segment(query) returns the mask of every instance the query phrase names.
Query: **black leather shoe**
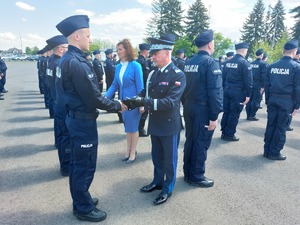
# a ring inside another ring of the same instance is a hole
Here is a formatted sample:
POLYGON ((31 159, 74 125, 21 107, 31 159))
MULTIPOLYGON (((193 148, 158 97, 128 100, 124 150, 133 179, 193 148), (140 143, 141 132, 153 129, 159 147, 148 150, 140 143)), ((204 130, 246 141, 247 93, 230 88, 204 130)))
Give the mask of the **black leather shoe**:
POLYGON ((145 130, 143 129, 139 131, 139 137, 145 137, 149 136, 145 130))
POLYGON ((3 89, 2 93, 7 93, 8 91, 4 89, 3 89))
POLYGON ((257 107, 260 109, 263 109, 263 107, 261 106, 257 107))
POLYGON ((96 208, 93 211, 88 214, 78 214, 77 212, 76 217, 80 220, 95 222, 99 222, 105 220, 107 216, 106 212, 103 211, 96 208))
POLYGON ((281 154, 277 155, 266 155, 266 159, 267 158, 271 160, 285 160, 286 158, 287 157, 281 154))
MULTIPOLYGON (((93 205, 96 206, 97 206, 99 202, 98 198, 92 198, 93 205)), ((76 215, 76 212, 73 208, 73 214, 76 215)))
POLYGON ((226 141, 239 141, 239 137, 238 139, 234 134, 233 137, 227 136, 223 134, 222 133, 221 139, 225 140, 226 141))
POLYGON ((153 201, 154 205, 159 205, 165 203, 170 196, 171 198, 172 193, 160 193, 157 198, 153 201))
POLYGON ((141 192, 151 192, 155 190, 161 190, 162 188, 162 186, 156 185, 152 183, 150 184, 145 186, 140 189, 141 192))
POLYGON ((202 181, 189 181, 189 184, 192 186, 207 188, 212 187, 214 185, 214 181, 211 179, 209 179, 205 177, 202 181))
POLYGON ((250 121, 257 121, 260 120, 256 117, 247 117, 247 120, 250 121))
POLYGON ((286 130, 287 131, 293 131, 293 128, 289 126, 286 130))
POLYGON ((4 100, 4 98, 2 97, 0 97, 0 100, 4 100))

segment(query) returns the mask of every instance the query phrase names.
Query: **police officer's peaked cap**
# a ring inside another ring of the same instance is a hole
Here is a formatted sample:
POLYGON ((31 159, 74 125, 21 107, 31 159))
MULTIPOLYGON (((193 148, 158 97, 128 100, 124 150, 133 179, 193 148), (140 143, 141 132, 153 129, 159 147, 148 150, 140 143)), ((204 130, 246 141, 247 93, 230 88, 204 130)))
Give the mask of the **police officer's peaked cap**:
POLYGON ((197 36, 194 41, 194 42, 197 47, 201 47, 207 44, 213 40, 214 39, 214 35, 212 30, 207 30, 205 31, 204 31, 197 35, 197 36))
POLYGON ((298 48, 298 40, 293 39, 293 40, 288 41, 284 46, 285 51, 286 50, 290 50, 293 49, 298 48))
POLYGON ((142 43, 143 44, 139 44, 139 48, 141 51, 146 50, 150 50, 150 46, 151 48, 150 44, 142 43))
POLYGON ((268 56, 268 54, 266 53, 263 54, 263 59, 266 59, 268 56))
POLYGON ((230 51, 232 52, 227 52, 226 55, 228 57, 230 57, 234 55, 234 52, 230 51))
POLYGON ((106 55, 112 54, 113 53, 113 49, 107 49, 105 52, 106 55))
POLYGON ((51 50, 53 49, 47 44, 43 49, 44 53, 51 50))
POLYGON ((298 47, 296 54, 296 55, 300 54, 300 47, 298 47))
POLYGON ((37 54, 43 54, 44 53, 43 49, 42 49, 38 51, 37 54))
POLYGON ((250 48, 249 47, 249 43, 243 42, 241 43, 239 43, 235 45, 235 48, 236 50, 245 48, 246 49, 250 48))
POLYGON ((176 52, 177 55, 184 53, 184 50, 182 49, 178 49, 176 52))
POLYGON ((163 34, 159 37, 161 38, 148 38, 148 42, 149 41, 151 45, 150 50, 150 52, 153 52, 161 50, 172 50, 175 43, 175 39, 176 39, 175 35, 171 34, 163 34))
POLYGON ((263 54, 264 52, 264 50, 262 49, 258 49, 255 54, 257 55, 255 56, 259 56, 263 54))
POLYGON ((67 37, 75 31, 79 29, 85 28, 89 28, 89 20, 88 16, 84 15, 75 15, 65 19, 55 26, 65 37, 67 37))
POLYGON ((100 50, 95 50, 94 52, 93 50, 93 55, 95 55, 100 54, 100 50))
POLYGON ((55 36, 47 40, 46 41, 49 47, 50 48, 52 49, 62 44, 67 44, 68 42, 67 38, 65 36, 61 35, 56 35, 58 36, 55 36))
POLYGON ((92 53, 88 51, 86 52, 85 53, 85 57, 92 55, 90 54, 92 53))

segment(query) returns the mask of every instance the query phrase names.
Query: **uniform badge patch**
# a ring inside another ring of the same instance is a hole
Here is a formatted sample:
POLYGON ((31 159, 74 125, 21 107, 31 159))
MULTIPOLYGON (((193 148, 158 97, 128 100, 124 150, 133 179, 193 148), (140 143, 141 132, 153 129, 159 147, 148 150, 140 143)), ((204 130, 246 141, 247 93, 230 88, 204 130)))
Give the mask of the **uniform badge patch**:
POLYGON ((159 85, 166 86, 170 85, 169 84, 169 82, 159 82, 159 85))
POLYGON ((175 83, 175 86, 180 86, 181 84, 181 82, 179 81, 175 81, 174 85, 175 83))

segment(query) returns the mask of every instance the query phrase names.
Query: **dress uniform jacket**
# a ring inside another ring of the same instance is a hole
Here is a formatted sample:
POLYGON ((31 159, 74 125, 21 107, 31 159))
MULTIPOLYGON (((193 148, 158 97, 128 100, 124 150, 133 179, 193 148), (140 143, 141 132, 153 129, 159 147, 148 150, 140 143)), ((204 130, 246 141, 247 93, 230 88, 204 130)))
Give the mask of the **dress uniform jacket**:
POLYGON ((185 87, 186 83, 186 79, 184 73, 180 70, 171 62, 164 70, 161 74, 157 74, 160 72, 153 73, 149 80, 148 91, 148 98, 145 98, 145 109, 149 111, 149 118, 148 133, 152 135, 159 136, 168 136, 180 133, 182 129, 182 124, 180 112, 180 99, 185 87))
POLYGON ((270 155, 277 156, 283 148, 286 140, 286 129, 290 123, 291 117, 291 113, 295 110, 299 109, 300 105, 300 66, 297 62, 293 61, 291 57, 285 55, 282 59, 274 63, 269 66, 265 84, 265 94, 268 111, 268 120, 265 135, 264 155, 270 155))

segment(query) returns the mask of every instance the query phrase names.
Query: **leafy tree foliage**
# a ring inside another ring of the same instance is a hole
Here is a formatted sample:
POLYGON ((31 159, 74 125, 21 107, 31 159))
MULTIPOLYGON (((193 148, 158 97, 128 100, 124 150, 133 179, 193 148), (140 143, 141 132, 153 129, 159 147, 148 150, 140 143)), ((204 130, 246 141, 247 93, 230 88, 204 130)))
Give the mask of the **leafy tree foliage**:
POLYGON ((197 34, 209 28, 209 22, 208 11, 205 6, 202 2, 201 0, 196 0, 189 8, 187 14, 185 24, 186 24, 185 29, 186 35, 190 38, 188 39, 193 40, 197 34))
POLYGON ((292 17, 296 19, 296 22, 293 28, 292 29, 292 35, 293 39, 298 39, 296 40, 300 41, 300 6, 298 6, 296 7, 291 10, 290 9, 290 13, 295 13, 297 14, 292 17))
POLYGON ((232 40, 229 38, 224 37, 221 33, 214 33, 214 43, 215 45, 213 57, 218 57, 222 55, 225 55, 226 52, 225 51, 230 48, 233 44, 232 40))

